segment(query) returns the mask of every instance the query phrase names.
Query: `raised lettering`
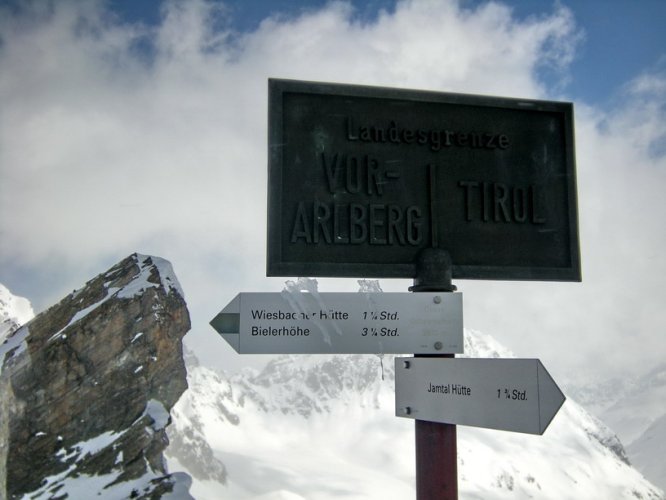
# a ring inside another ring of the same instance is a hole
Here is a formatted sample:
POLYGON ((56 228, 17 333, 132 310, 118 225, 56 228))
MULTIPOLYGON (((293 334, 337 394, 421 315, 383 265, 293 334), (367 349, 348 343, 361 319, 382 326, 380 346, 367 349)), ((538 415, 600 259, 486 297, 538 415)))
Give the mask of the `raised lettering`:
POLYGON ((351 117, 346 117, 346 136, 348 140, 353 142, 357 141, 381 143, 391 142, 396 145, 403 144, 409 144, 428 145, 432 151, 436 151, 453 146, 462 147, 490 149, 508 149, 510 145, 510 139, 506 134, 486 132, 451 130, 436 128, 401 128, 396 121, 392 120, 384 126, 372 125, 368 124, 357 126, 351 117))
POLYGON ((394 235, 398 241, 400 245, 405 245, 405 236, 403 232, 400 227, 400 224, 403 218, 402 210, 396 205, 388 205, 388 242, 391 246, 394 242, 394 235))
POLYGON ((527 194, 525 189, 521 187, 513 187, 512 193, 513 219, 517 222, 524 223, 527 219, 527 194))
POLYGON ((356 194, 361 190, 361 168, 357 157, 352 156, 346 159, 346 188, 349 193, 356 194))
POLYGON ((379 178, 380 170, 378 161, 370 158, 366 154, 365 159, 367 171, 367 193, 370 195, 374 194, 373 189, 377 191, 377 194, 382 195, 383 193, 383 183, 380 182, 379 178))
POLYGON ((353 125, 352 118, 348 117, 347 118, 347 139, 350 141, 356 141, 358 140, 358 136, 353 134, 353 125))
POLYGON ((541 197, 541 191, 537 189, 537 186, 531 185, 529 188, 531 201, 532 223, 537 224, 542 224, 546 222, 546 218, 541 215, 540 210, 541 205, 540 201, 541 197))
POLYGON ((328 227, 328 222, 330 218, 330 208, 324 203, 319 202, 319 200, 315 200, 313 207, 313 221, 314 225, 313 232, 313 243, 319 243, 319 236, 322 234, 326 243, 331 243, 331 236, 328 227))
POLYGON ((301 238, 305 239, 305 243, 312 243, 312 237, 310 231, 310 225, 308 220, 304 202, 299 202, 294 220, 291 239, 291 243, 296 243, 301 238))
POLYGON ((463 214, 466 221, 482 220, 484 222, 523 223, 530 222, 534 224, 542 224, 547 221, 543 213, 543 194, 538 187, 533 185, 525 186, 510 186, 504 183, 463 180, 458 182, 458 187, 463 188, 463 214))
POLYGON ((396 204, 390 204, 326 203, 316 199, 310 207, 304 202, 298 203, 291 235, 291 243, 303 242, 307 244, 351 244, 356 245, 366 243, 373 245, 420 245, 424 237, 423 231, 422 210, 417 206, 410 206, 403 208, 396 204))
POLYGON ((439 131, 433 130, 430 134, 431 150, 435 151, 439 151, 441 148, 441 135, 439 131))
POLYGON ((499 222, 502 215, 504 222, 510 222, 511 220, 509 212, 507 205, 508 191, 506 185, 501 183, 494 183, 494 218, 495 222, 499 222))
POLYGON ((335 191, 337 183, 336 180, 338 172, 338 155, 334 153, 331 163, 327 162, 325 153, 322 152, 321 156, 322 162, 326 175, 328 183, 329 192, 333 194, 335 191))
POLYGON ((421 211, 419 207, 415 206, 411 206, 406 209, 407 229, 407 240, 410 245, 419 245, 422 240, 422 233, 421 228, 422 224, 421 219, 421 211))
POLYGON ((455 134, 451 131, 447 130, 443 133, 445 133, 445 146, 447 147, 451 147, 452 143, 452 136, 455 134))
POLYGON ((335 203, 333 211, 333 242, 336 244, 344 244, 349 243, 349 237, 341 234, 342 228, 345 226, 340 222, 341 215, 344 211, 344 205, 336 204, 335 203))
POLYGON ((465 208, 465 218, 468 222, 472 220, 472 196, 471 194, 472 188, 478 187, 479 183, 475 181, 459 181, 458 186, 465 188, 464 202, 465 208))
POLYGON ((490 194, 490 183, 486 182, 482 182, 482 195, 483 204, 482 202, 483 212, 483 221, 486 222, 490 220, 490 211, 491 207, 490 194))
POLYGON ((390 125, 388 130, 389 140, 393 143, 399 143, 400 141, 397 126, 396 124, 393 120, 390 125))
POLYGON ((370 219, 369 223, 370 227, 370 244, 386 244, 386 238, 382 238, 378 235, 378 231, 384 226, 384 216, 379 212, 387 209, 384 205, 372 204, 370 206, 370 219))
POLYGON ((366 221, 367 215, 365 206, 358 204, 352 204, 350 206, 350 242, 353 244, 359 244, 365 242, 367 237, 366 221))

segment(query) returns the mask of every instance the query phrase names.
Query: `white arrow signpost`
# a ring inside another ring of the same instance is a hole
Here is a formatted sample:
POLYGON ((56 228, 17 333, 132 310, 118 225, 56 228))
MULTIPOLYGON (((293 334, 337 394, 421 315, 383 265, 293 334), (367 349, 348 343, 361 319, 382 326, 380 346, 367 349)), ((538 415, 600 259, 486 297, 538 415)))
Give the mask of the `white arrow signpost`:
POLYGON ((210 323, 236 352, 243 354, 390 353, 395 354, 420 353, 463 353, 462 294, 456 293, 282 293, 239 293, 210 323))
POLYGON ((538 359, 473 359, 395 358, 396 387, 396 416, 451 424, 472 426, 542 435, 566 398, 538 359))

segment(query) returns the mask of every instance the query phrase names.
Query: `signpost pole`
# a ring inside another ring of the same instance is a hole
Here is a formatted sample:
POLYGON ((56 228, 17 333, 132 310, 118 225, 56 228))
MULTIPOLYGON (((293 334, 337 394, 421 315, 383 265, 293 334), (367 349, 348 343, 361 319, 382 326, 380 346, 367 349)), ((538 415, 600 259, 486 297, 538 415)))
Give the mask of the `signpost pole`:
MULTIPOLYGON (((415 425, 416 490, 418 500, 458 500, 457 467, 457 440, 456 425, 416 420, 415 425)), ((451 284, 452 273, 450 255, 444 250, 433 248, 427 248, 420 253, 417 259, 416 277, 413 286, 408 289, 413 292, 422 292, 431 291, 452 292, 457 288, 451 284)), ((453 354, 432 355, 419 355, 425 357, 453 358, 453 354)))
MULTIPOLYGON (((456 425, 416 420, 415 425, 416 459, 416 484, 417 500, 458 500, 457 472, 457 440, 456 425)), ((453 355, 442 355, 442 357, 453 357, 453 355)))
MULTIPOLYGON (((573 105, 568 103, 271 79, 269 83, 268 230, 267 276, 390 277, 415 277, 411 292, 436 292, 426 302, 444 305, 443 295, 456 289, 451 282, 454 270, 457 279, 581 280, 575 176, 573 105), (429 212, 424 209, 426 192, 429 199, 429 212), (441 125, 446 114, 446 131, 441 125)), ((458 498, 456 425, 420 420, 427 413, 407 404, 398 409, 396 399, 396 415, 415 418, 417 500, 450 500, 458 498)), ((287 334, 308 337, 312 327, 297 323, 347 313, 340 308, 330 312, 316 304, 311 309, 253 308, 253 319, 263 321, 243 330, 245 338, 284 340, 287 334), (281 324, 270 325, 276 315, 281 324), (280 310, 291 316, 280 319, 280 310)), ((565 399, 549 377, 545 398, 539 393, 539 373, 547 374, 537 359, 532 365, 534 393, 523 411, 519 429, 543 432, 542 417, 550 421, 565 399)), ((248 349, 250 342, 241 343, 242 312, 229 305, 213 321, 213 325, 238 352, 248 349)), ((430 337, 427 342, 415 342, 421 357, 454 358, 454 345, 430 337)), ((527 391, 504 387, 505 399, 491 395, 493 406, 506 413, 514 402, 525 401, 527 391)), ((456 386, 456 403, 477 406, 489 402, 482 389, 472 397, 467 387, 456 386)), ((361 326, 361 337, 399 331, 396 324, 379 329, 378 325, 361 326)), ((450 372, 457 360, 432 362, 431 371, 450 372)), ((470 426, 468 416, 454 411, 446 421, 470 426)), ((420 399, 436 418, 442 413, 428 396, 420 399)), ((506 426, 506 420, 478 419, 478 409, 472 422, 506 426)), ((426 381, 405 377, 403 388, 420 384, 419 395, 426 381)), ((431 362, 411 359, 424 369, 431 362)), ((432 321, 419 321, 432 332, 432 321)))

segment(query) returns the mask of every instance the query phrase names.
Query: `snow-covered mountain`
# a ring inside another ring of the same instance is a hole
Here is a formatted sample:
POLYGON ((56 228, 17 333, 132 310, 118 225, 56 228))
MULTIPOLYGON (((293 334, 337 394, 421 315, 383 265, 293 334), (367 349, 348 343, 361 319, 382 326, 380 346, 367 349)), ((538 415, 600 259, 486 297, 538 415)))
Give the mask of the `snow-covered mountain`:
POLYGON ((666 414, 666 362, 653 369, 645 375, 629 383, 625 390, 616 401, 601 411, 600 415, 606 423, 618 433, 624 443, 630 444, 640 437, 655 421, 666 414))
POLYGON ((26 298, 20 297, 12 294, 7 287, 0 283, 0 345, 8 335, 20 326, 31 320, 34 316, 34 312, 30 303, 26 298))
MULTIPOLYGON (((394 378, 392 357, 354 355, 282 356, 272 359, 261 372, 249 371, 230 377, 199 365, 190 357, 188 389, 172 412, 174 422, 168 433, 173 444, 167 451, 170 471, 186 471, 195 479, 190 491, 196 499, 320 500, 338 498, 371 499, 414 499, 414 422, 394 416, 394 378)), ((562 499, 599 498, 664 499, 664 494, 629 465, 624 449, 613 432, 572 400, 568 399, 543 436, 536 436, 458 426, 459 486, 461 498, 495 499, 518 498, 562 499)), ((465 352, 472 357, 511 357, 511 353, 488 335, 466 330, 465 352)))
MULTIPOLYGON (((174 421, 168 433, 171 440, 167 455, 171 472, 186 471, 195 479, 190 491, 197 498, 283 500, 344 498, 371 499, 414 498, 414 429, 412 421, 394 417, 393 366, 392 356, 284 356, 274 359, 260 372, 250 370, 230 377, 200 365, 190 352, 187 357, 189 389, 172 411, 174 421)), ((628 465, 628 461, 659 487, 666 488, 666 472, 662 449, 666 434, 666 364, 641 377, 612 380, 595 385, 567 386, 567 393, 610 426, 606 427, 569 398, 543 437, 464 427, 458 427, 459 483, 461 498, 664 498, 662 493, 628 465)), ((28 300, 16 296, 0 283, 0 341, 35 315, 28 300)), ((465 351, 470 357, 511 357, 512 353, 486 334, 466 330, 465 351)))
POLYGON ((631 459, 633 465, 647 477, 651 481, 656 485, 662 488, 666 488, 666 467, 664 457, 665 454, 664 447, 666 443, 666 413, 655 421, 635 440, 627 447, 627 452, 631 459))
POLYGON ((616 379, 569 388, 570 392, 585 402, 585 406, 607 424, 616 433, 626 448, 629 461, 652 482, 661 488, 666 490, 666 462, 664 458, 663 446, 666 441, 666 363, 662 363, 640 377, 616 379))

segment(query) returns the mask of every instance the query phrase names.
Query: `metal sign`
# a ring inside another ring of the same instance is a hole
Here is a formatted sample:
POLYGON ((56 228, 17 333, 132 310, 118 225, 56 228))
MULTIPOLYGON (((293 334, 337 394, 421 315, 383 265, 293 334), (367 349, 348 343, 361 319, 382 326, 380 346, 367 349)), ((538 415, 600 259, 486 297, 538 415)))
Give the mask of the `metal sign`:
POLYGON ((447 359, 421 358, 395 358, 396 387, 396 416, 428 421, 537 434, 543 433, 565 400, 563 394, 538 359, 480 359, 458 358, 447 359))
POLYGON ((416 256, 423 248, 442 248, 451 254, 454 278, 580 281, 580 272, 573 132, 573 104, 567 103, 284 80, 269 80, 268 276, 414 277, 416 256))
POLYGON ((284 293, 240 293, 210 322, 213 327, 239 354, 366 353, 463 353, 462 294, 456 293, 284 293))

